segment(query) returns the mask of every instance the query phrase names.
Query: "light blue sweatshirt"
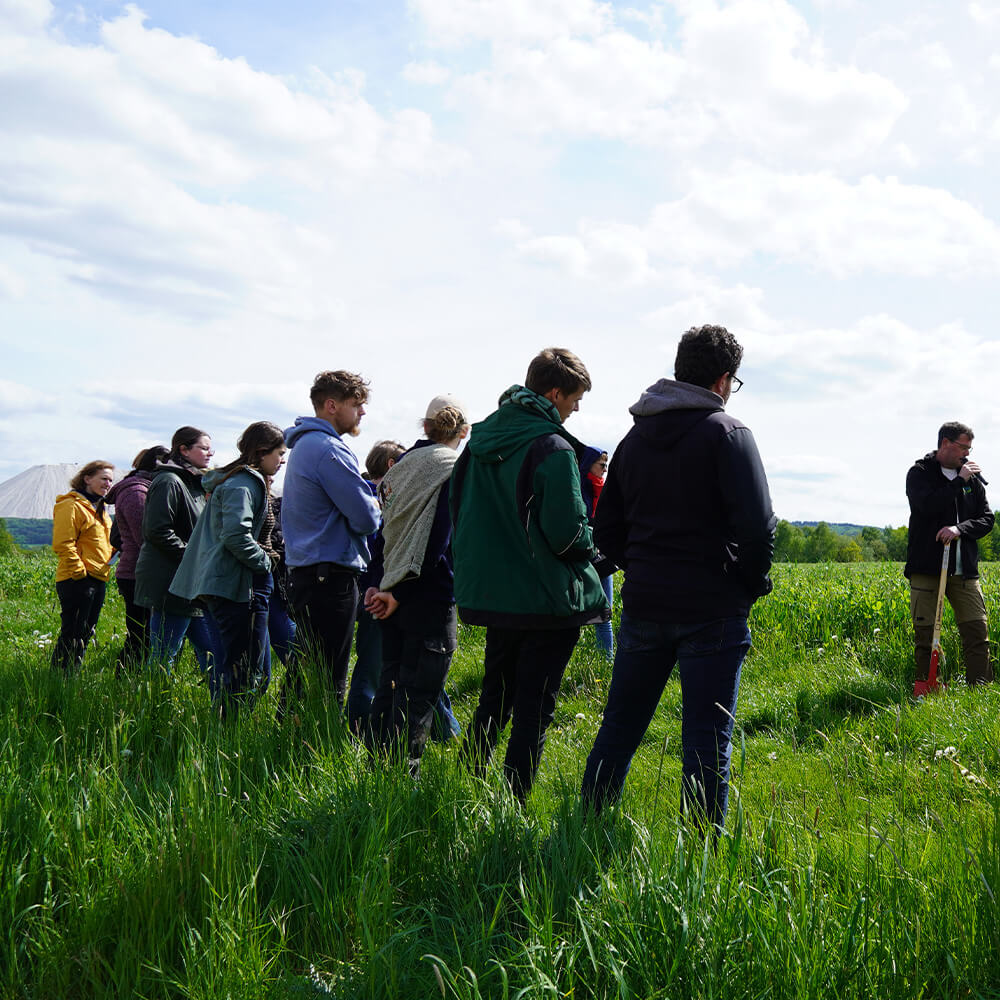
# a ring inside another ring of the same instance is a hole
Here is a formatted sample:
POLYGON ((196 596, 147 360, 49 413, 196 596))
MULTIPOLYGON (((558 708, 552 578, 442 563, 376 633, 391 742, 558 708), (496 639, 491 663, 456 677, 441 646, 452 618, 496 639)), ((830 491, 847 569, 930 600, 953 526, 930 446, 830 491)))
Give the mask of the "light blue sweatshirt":
POLYGON ((289 451, 285 473, 281 517, 287 565, 292 568, 328 563, 361 572, 370 560, 367 539, 380 524, 380 507, 361 474, 356 456, 327 421, 316 417, 297 417, 294 426, 286 430, 285 438, 289 451))

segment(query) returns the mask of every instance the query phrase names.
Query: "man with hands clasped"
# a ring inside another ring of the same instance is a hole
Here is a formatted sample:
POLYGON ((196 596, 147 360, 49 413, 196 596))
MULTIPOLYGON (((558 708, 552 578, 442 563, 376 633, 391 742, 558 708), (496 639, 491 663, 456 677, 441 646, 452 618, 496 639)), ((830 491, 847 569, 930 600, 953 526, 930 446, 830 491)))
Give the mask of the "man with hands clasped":
POLYGON ((954 421, 943 424, 939 431, 937 449, 915 462, 907 474, 906 489, 910 510, 907 558, 904 573, 910 582, 911 610, 914 628, 916 668, 914 694, 917 698, 929 692, 928 676, 939 581, 943 558, 942 547, 952 541, 945 594, 953 610, 961 637, 968 685, 981 684, 994 680, 989 653, 986 609, 979 581, 977 540, 990 533, 994 523, 979 466, 968 458, 974 435, 968 426, 954 421))

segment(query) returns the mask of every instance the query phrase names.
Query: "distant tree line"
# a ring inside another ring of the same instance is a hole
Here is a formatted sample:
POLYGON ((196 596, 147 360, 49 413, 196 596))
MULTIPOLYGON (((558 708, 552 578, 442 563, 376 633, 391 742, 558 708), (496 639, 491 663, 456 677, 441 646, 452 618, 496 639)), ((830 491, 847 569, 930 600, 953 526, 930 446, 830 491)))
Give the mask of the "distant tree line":
MULTIPOLYGON (((905 561, 908 535, 906 526, 894 528, 887 526, 883 528, 868 526, 848 532, 834 530, 825 521, 814 525, 803 525, 780 520, 777 527, 774 559, 778 562, 820 562, 905 561)), ((997 520, 990 534, 979 541, 980 557, 985 561, 1000 561, 1000 512, 996 512, 997 520)))
MULTIPOLYGON (((776 533, 774 561, 779 562, 812 563, 817 562, 905 562, 908 533, 906 526, 877 528, 870 526, 846 530, 835 530, 826 522, 810 525, 779 520, 776 533)), ((0 519, 0 556, 12 552, 17 545, 29 547, 47 545, 51 542, 51 519, 0 519)), ((1000 510, 996 522, 990 534, 979 541, 980 557, 985 561, 1000 561, 1000 510)))
POLYGON ((9 517, 0 520, 0 524, 5 524, 6 530, 18 546, 27 547, 50 545, 52 540, 52 519, 32 519, 9 517))

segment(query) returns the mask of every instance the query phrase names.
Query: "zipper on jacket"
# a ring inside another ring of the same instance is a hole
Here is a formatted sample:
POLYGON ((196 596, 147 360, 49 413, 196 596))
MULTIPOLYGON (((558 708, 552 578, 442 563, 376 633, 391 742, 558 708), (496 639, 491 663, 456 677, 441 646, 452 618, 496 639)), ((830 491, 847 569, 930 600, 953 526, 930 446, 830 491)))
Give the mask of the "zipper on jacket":
POLYGON ((530 555, 533 560, 535 559, 535 555, 530 535, 530 526, 531 510, 530 506, 534 498, 533 494, 525 504, 526 514, 526 519, 524 523, 524 528, 526 536, 526 540, 530 555))
POLYGON ((583 525, 581 525, 576 534, 569 544, 562 550, 555 554, 560 557, 571 548, 576 542, 582 533, 583 525))

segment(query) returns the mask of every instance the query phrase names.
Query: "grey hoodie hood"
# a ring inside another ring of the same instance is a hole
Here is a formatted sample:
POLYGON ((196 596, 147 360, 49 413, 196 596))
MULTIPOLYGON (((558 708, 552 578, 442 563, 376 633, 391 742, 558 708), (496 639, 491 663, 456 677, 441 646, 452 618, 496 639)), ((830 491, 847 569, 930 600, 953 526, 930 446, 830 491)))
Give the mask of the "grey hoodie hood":
POLYGON ((629 412, 636 417, 652 416, 669 410, 724 410, 725 406, 723 398, 712 390, 689 383, 662 378, 643 392, 638 401, 629 408, 629 412))
POLYGON ((651 448, 662 451, 669 450, 697 424, 712 414, 724 412, 724 402, 721 396, 712 391, 689 383, 663 378, 648 388, 630 409, 634 419, 636 432, 647 441, 651 448))

